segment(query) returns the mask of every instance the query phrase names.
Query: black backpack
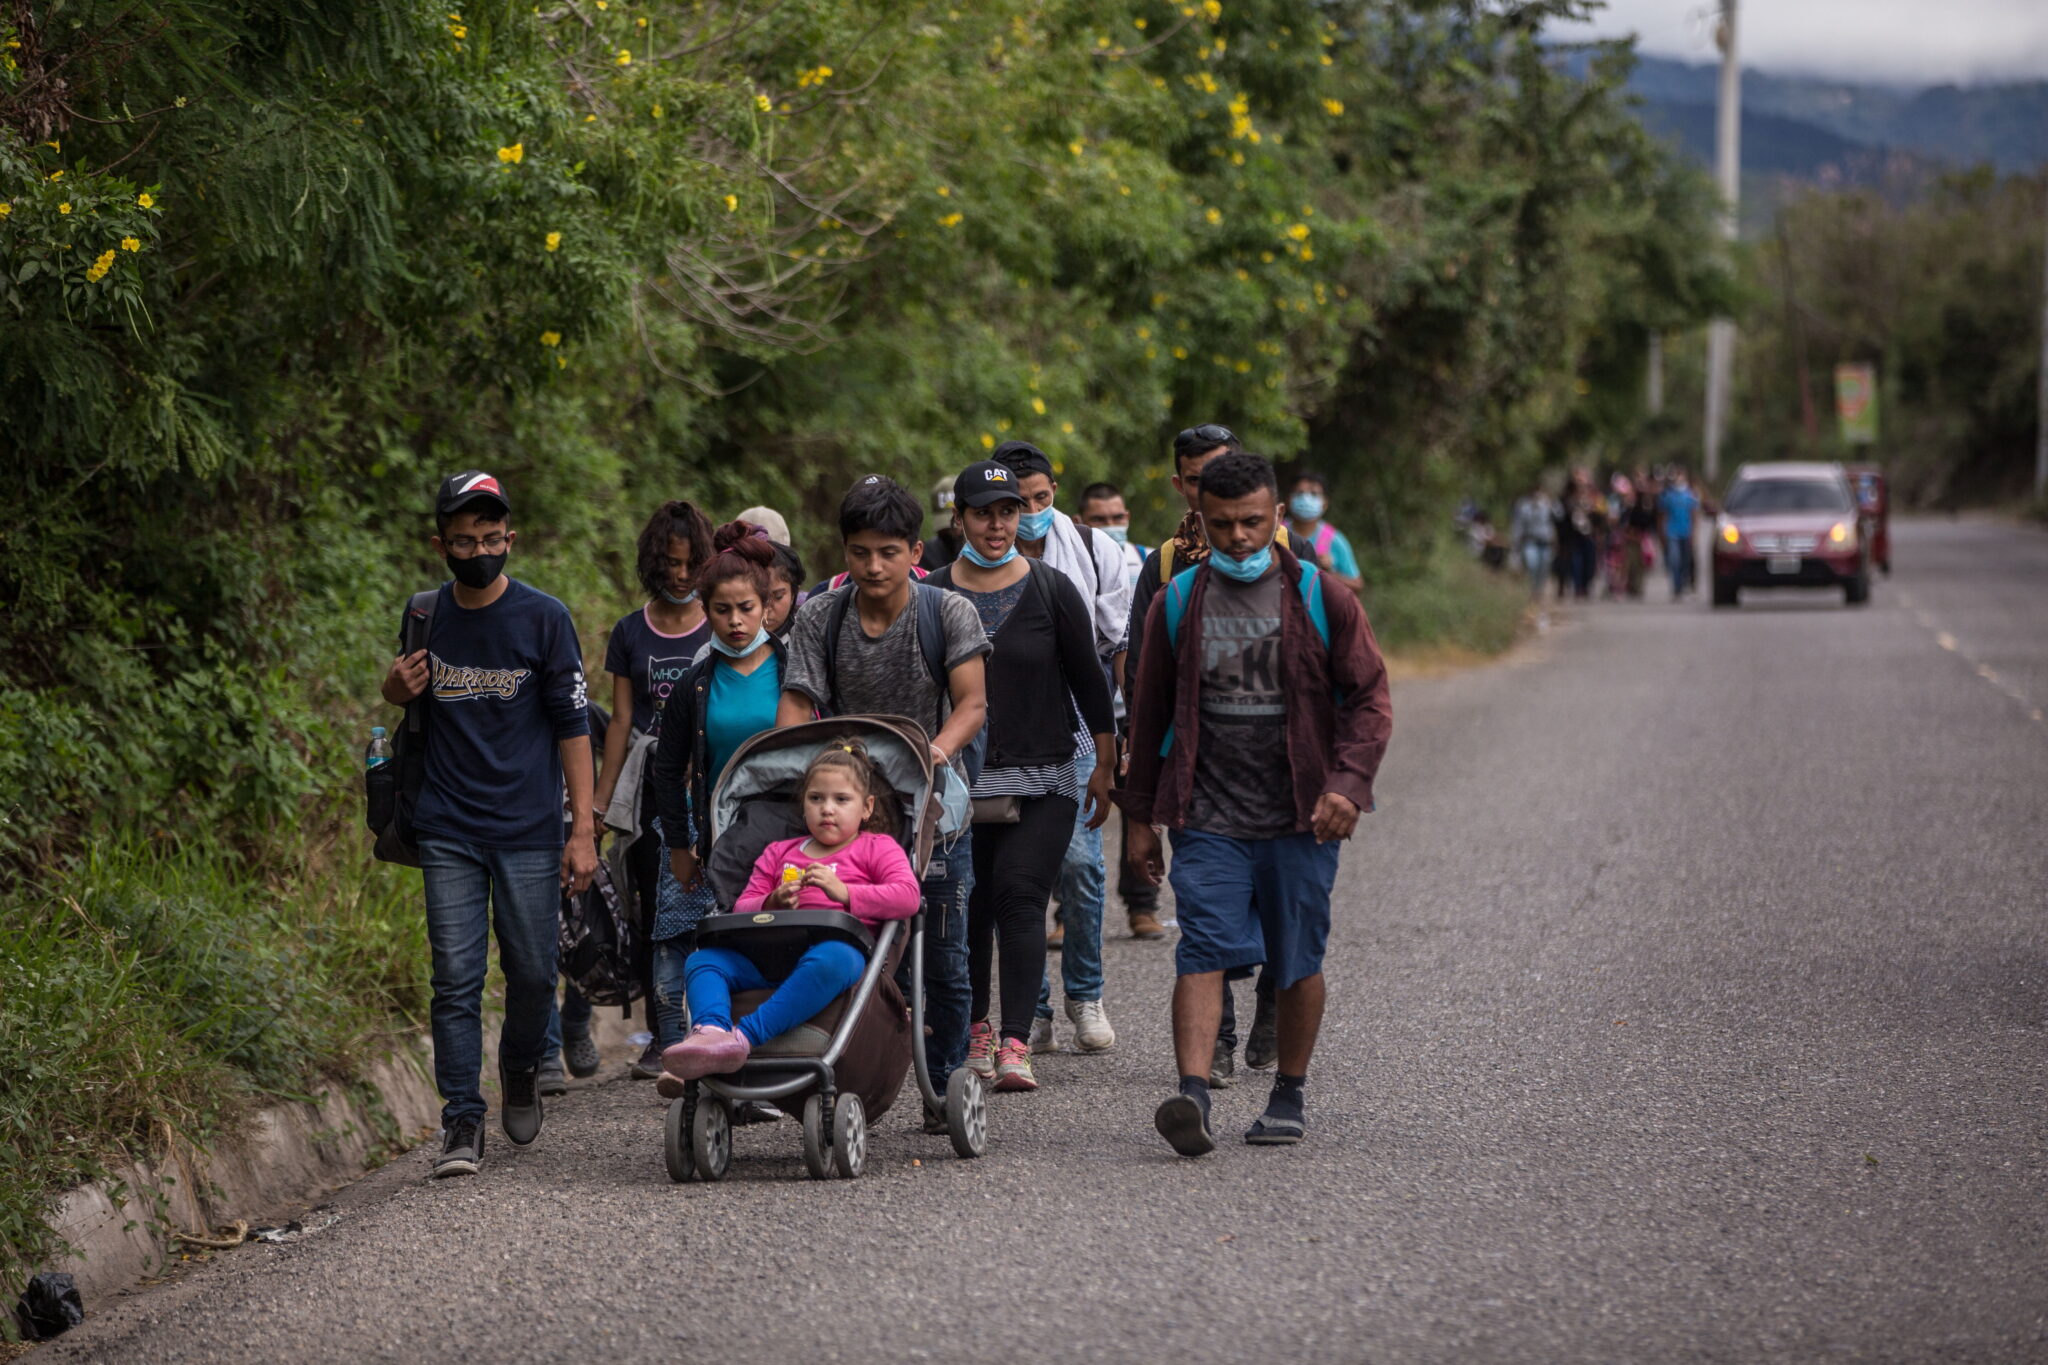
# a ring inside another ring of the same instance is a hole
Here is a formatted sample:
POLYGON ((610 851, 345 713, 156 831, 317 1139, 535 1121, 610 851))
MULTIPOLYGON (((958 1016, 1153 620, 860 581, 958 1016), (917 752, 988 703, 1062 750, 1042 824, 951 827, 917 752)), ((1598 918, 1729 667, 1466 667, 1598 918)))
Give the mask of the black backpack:
MULTIPOLYGON (((375 837, 373 852, 376 859, 412 867, 421 866, 412 822, 424 780, 425 735, 424 694, 405 706, 405 715, 392 739, 392 759, 365 772, 366 823, 375 837)), ((401 656, 425 649, 440 588, 418 591, 410 599, 402 626, 401 656)))
MULTIPOLYGON (((912 581, 912 605, 917 614, 916 626, 920 649, 929 674, 943 696, 950 696, 949 672, 946 663, 945 631, 942 614, 945 589, 912 581)), ((824 660, 826 691, 837 699, 836 654, 841 631, 858 588, 850 582, 835 595, 827 617, 824 636, 824 660)), ((985 726, 958 756, 970 785, 979 778, 985 760, 987 733, 985 726)))
POLYGON ((591 883, 580 895, 562 891, 558 951, 560 972, 574 982, 580 994, 593 1006, 628 1006, 645 992, 642 977, 633 967, 639 931, 629 918, 622 914, 608 863, 601 858, 591 883))

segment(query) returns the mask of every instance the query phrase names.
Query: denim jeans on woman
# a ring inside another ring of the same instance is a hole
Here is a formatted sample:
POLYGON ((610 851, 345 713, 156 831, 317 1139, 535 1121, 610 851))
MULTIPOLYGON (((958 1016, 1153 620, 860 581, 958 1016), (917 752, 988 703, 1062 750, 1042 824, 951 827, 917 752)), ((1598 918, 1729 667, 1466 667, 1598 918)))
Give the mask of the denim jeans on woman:
POLYGON ((490 935, 495 929, 506 990, 498 1059, 510 1071, 530 1070, 541 1063, 554 1014, 561 857, 560 849, 498 849, 430 835, 419 840, 432 964, 431 1026, 436 1086, 444 1102, 443 1128, 462 1118, 482 1119, 488 1109, 481 1091, 482 1009, 490 935))
MULTIPOLYGON (((1074 759, 1074 768, 1084 795, 1083 808, 1077 812, 1073 834, 1065 852, 1058 879, 1063 937, 1060 960, 1064 998, 1070 1002, 1100 1001, 1103 994, 1102 944, 1106 878, 1100 829, 1088 829, 1085 793, 1096 763, 1092 747, 1074 759)), ((1052 1019, 1049 969, 1044 973, 1036 1009, 1037 1018, 1052 1019)))

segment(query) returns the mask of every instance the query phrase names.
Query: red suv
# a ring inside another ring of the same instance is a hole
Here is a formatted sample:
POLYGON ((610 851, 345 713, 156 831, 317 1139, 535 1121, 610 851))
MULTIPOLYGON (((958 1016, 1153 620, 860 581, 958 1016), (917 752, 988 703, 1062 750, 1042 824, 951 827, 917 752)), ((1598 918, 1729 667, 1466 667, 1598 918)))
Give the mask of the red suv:
POLYGON ((1714 528, 1712 561, 1714 606, 1735 606, 1741 590, 1777 587, 1842 587, 1847 604, 1860 605, 1868 601, 1871 561, 1869 543, 1858 501, 1842 468, 1839 464, 1782 462, 1744 465, 1736 471, 1714 528))

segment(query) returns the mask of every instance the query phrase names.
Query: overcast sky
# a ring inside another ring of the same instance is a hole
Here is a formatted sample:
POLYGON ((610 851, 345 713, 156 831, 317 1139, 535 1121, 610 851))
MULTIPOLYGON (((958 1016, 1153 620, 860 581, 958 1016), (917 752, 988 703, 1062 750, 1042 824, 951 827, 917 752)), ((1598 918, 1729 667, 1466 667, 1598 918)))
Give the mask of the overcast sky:
MULTIPOLYGON (((1817 74, 1864 82, 1924 84, 2048 78, 2048 0, 1740 0, 1740 45, 1743 64, 1774 72, 1817 74)), ((1699 62, 1716 60, 1712 27, 1719 0, 1611 0, 1589 29, 1597 37, 1638 33, 1643 52, 1699 62)), ((1577 28, 1560 26, 1554 32, 1563 39, 1577 28)))

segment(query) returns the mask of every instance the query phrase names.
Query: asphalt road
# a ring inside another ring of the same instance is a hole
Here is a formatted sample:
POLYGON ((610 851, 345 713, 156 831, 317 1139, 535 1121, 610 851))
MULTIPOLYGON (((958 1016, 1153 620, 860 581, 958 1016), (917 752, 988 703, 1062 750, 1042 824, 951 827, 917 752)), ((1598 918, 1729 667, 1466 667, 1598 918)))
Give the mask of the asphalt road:
POLYGON ((1310 1141, 1296 1149, 1250 1149, 1233 1140, 1264 1097, 1256 1083, 1218 1096, 1225 1145, 1198 1163, 1172 1157, 1148 1122, 1173 1079, 1164 1018, 1171 950, 1118 937, 1108 951, 1115 1052, 1043 1059, 1044 1092, 996 1100, 994 1151, 975 1163, 910 1130, 914 1105, 882 1119, 865 1178, 822 1185, 803 1178, 794 1126, 745 1129, 726 1184, 671 1186, 661 1169, 659 1104, 648 1085, 605 1079, 554 1105, 540 1143, 520 1152, 495 1139, 481 1177, 430 1184, 422 1149, 342 1195, 337 1223, 288 1247, 246 1246, 176 1283, 120 1301, 46 1353, 59 1360, 251 1363, 479 1358, 499 1361, 852 1360, 2048 1360, 2048 1047, 2048 723, 2048 536, 1981 521, 1900 525, 1893 576, 1860 611, 1805 593, 1718 613, 1690 603, 1593 604, 1505 665, 1399 686, 1382 805, 1346 856, 1330 970, 1332 1010, 1310 1082, 1310 1141))

